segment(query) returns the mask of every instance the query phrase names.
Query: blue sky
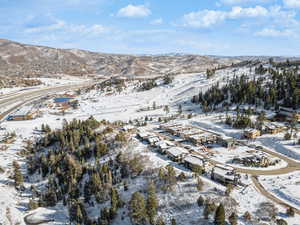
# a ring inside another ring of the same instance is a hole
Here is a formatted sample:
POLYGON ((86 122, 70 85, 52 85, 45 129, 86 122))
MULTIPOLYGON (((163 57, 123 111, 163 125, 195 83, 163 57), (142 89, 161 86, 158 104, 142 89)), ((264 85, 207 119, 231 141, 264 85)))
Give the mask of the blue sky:
POLYGON ((25 43, 43 45, 60 48, 76 48, 109 53, 152 54, 158 54, 174 52, 208 55, 300 55, 300 0, 220 0, 216 1, 208 0, 106 0, 0 0, 0 38, 8 39, 25 43))

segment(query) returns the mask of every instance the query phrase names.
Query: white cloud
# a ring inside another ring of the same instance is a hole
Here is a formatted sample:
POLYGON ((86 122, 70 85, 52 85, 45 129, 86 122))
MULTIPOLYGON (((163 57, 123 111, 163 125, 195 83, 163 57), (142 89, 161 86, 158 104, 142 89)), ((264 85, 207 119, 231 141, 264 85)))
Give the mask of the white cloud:
POLYGON ((289 8, 300 8, 300 0, 283 0, 284 5, 289 8))
POLYGON ((149 16, 151 14, 151 10, 146 7, 147 6, 141 5, 133 5, 129 4, 129 5, 123 8, 118 11, 117 16, 122 17, 140 18, 149 16))
POLYGON ((46 31, 52 31, 61 29, 65 27, 66 25, 64 21, 60 20, 56 20, 55 23, 49 25, 41 26, 34 27, 25 29, 25 32, 28 33, 38 33, 46 31))
POLYGON ((150 24, 155 25, 159 25, 163 24, 163 19, 161 18, 157 18, 159 19, 156 19, 150 22, 150 24))
POLYGON ((226 17, 226 13, 221 11, 209 10, 201 10, 203 11, 194 12, 184 15, 183 19, 184 21, 184 25, 187 26, 197 28, 209 27, 218 23, 222 22, 226 17))
POLYGON ((244 8, 237 6, 238 7, 233 7, 231 11, 227 13, 227 17, 232 19, 239 18, 248 18, 263 17, 268 15, 268 11, 266 8, 259 6, 257 6, 253 8, 244 8))
POLYGON ((255 33, 256 36, 269 37, 297 37, 297 34, 292 30, 287 29, 285 30, 279 30, 271 28, 266 28, 260 31, 255 33))
POLYGON ((106 33, 110 31, 110 29, 104 26, 99 24, 89 25, 73 24, 69 24, 64 21, 60 20, 56 20, 53 24, 44 26, 39 26, 25 29, 24 33, 41 33, 56 32, 71 33, 75 33, 79 35, 93 35, 93 36, 102 34, 106 33))
POLYGON ((297 21, 295 19, 296 14, 291 11, 283 11, 280 6, 274 6, 268 9, 261 6, 257 6, 248 8, 244 8, 239 6, 234 6, 230 11, 214 10, 202 10, 197 12, 193 12, 183 15, 183 22, 184 26, 196 28, 207 28, 225 21, 226 20, 257 18, 271 18, 275 21, 282 23, 291 24, 297 24, 297 21))
POLYGON ((252 3, 265 3, 269 1, 270 0, 220 0, 220 2, 219 3, 227 5, 238 5, 252 3))

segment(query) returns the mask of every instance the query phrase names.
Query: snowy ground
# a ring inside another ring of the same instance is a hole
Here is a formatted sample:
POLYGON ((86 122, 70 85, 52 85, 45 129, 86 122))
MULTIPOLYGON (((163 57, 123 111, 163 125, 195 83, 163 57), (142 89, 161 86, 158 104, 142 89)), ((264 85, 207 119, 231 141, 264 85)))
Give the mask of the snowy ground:
POLYGON ((0 100, 5 97, 9 96, 10 95, 23 93, 37 89, 41 88, 45 88, 47 87, 63 85, 74 84, 82 83, 84 81, 88 81, 88 78, 82 78, 66 75, 63 76, 55 78, 33 78, 42 82, 42 84, 37 86, 31 87, 23 87, 5 88, 1 88, 0 91, 0 100))
POLYGON ((300 209, 300 188, 299 190, 300 184, 300 172, 294 172, 289 174, 277 176, 261 176, 260 179, 261 182, 266 189, 267 190, 271 192, 279 198, 287 202, 292 205, 296 208, 300 209))
MULTIPOLYGON (((6 130, 0 130, 0 137, 7 132, 15 131, 17 135, 16 143, 10 145, 8 150, 0 153, 0 166, 5 169, 5 173, 0 174, 0 224, 10 224, 9 217, 13 224, 19 223, 23 225, 23 217, 28 214, 27 208, 28 196, 20 196, 12 185, 9 176, 13 160, 17 160, 22 164, 24 159, 16 153, 22 149, 24 139, 36 137, 40 135, 33 129, 40 128, 42 124, 49 124, 52 129, 61 128, 63 119, 72 120, 73 118, 80 119, 85 119, 92 115, 99 120, 105 119, 111 121, 120 120, 125 121, 142 118, 146 116, 151 117, 165 116, 167 114, 161 109, 139 112, 139 109, 150 106, 150 108, 155 100, 156 105, 171 105, 171 114, 177 110, 177 103, 183 104, 183 110, 199 107, 190 104, 190 99, 202 89, 208 88, 212 82, 225 81, 230 74, 225 71, 222 75, 207 82, 204 74, 194 74, 177 76, 172 84, 158 87, 146 92, 134 92, 128 89, 121 93, 107 96, 97 91, 92 91, 78 97, 80 108, 62 116, 57 116, 46 113, 40 118, 27 121, 5 121, 0 125, 6 130)), ((219 196, 224 192, 225 187, 212 181, 206 177, 201 177, 205 183, 204 191, 200 193, 195 187, 196 180, 190 177, 186 182, 179 182, 174 191, 168 194, 159 193, 162 213, 167 217, 168 221, 174 217, 177 219, 178 224, 197 224, 201 223, 202 212, 196 202, 199 195, 219 196)), ((261 177, 260 180, 266 189, 299 208, 300 194, 297 189, 300 176, 299 172, 278 177, 261 177)), ((236 188, 231 195, 239 202, 239 217, 246 211, 254 213, 261 202, 268 200, 256 190, 250 180, 243 177, 243 182, 249 186, 236 188)), ((240 138, 241 130, 233 129, 218 122, 220 114, 210 114, 210 116, 203 115, 195 117, 189 120, 183 120, 180 122, 202 127, 232 137, 240 138)), ((183 172, 191 177, 191 172, 182 166, 172 161, 149 148, 146 144, 138 143, 134 150, 149 158, 149 166, 156 168, 170 164, 174 166, 177 172, 183 172)), ((55 214, 56 223, 51 222, 47 224, 66 224, 67 212, 62 210, 62 205, 55 208, 40 208, 32 212, 36 218, 48 218, 53 219, 55 214)), ((223 148, 219 147, 214 149, 215 153, 214 159, 224 163, 236 156, 246 155, 248 148, 242 147, 229 151, 223 148)), ((255 141, 279 152, 282 147, 289 148, 287 143, 283 142, 279 134, 278 141, 274 142, 273 137, 263 136, 255 141)), ((300 219, 297 215, 295 218, 284 218, 292 225, 300 225, 300 219)), ((138 179, 132 186, 137 188, 144 188, 145 182, 138 179)), ((115 224, 129 224, 129 221, 118 218, 115 224)), ((278 168, 285 167, 286 163, 282 162, 275 167, 278 168)), ((283 217, 286 210, 278 206, 283 217)), ((130 195, 122 193, 122 197, 126 199, 130 195)), ((50 84, 56 81, 50 80, 44 80, 50 84)), ((243 220, 239 220, 239 224, 244 224, 243 220)), ((242 69, 239 73, 246 72, 242 69)))

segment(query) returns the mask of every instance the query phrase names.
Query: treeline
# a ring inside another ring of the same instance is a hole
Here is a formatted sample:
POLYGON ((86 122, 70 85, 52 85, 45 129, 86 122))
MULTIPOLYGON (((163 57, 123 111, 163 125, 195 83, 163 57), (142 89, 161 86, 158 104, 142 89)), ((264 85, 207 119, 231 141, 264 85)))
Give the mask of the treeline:
POLYGON ((204 93, 201 92, 192 98, 193 103, 201 104, 204 112, 206 112, 214 110, 218 108, 227 107, 233 105, 239 105, 246 104, 263 107, 267 109, 271 108, 276 109, 280 105, 288 107, 299 108, 300 104, 300 79, 297 68, 293 68, 289 70, 276 70, 272 68, 267 69, 262 66, 258 66, 255 70, 257 74, 262 75, 257 78, 250 79, 247 75, 243 75, 240 77, 235 77, 229 81, 226 85, 220 87, 219 83, 213 86, 204 93))
MULTIPOLYGON (((154 78, 152 79, 147 80, 143 82, 142 82, 138 88, 138 91, 144 91, 151 90, 151 89, 156 87, 158 86, 158 82, 160 78, 154 78)), ((175 78, 170 75, 165 75, 162 79, 163 84, 166 85, 171 84, 175 78)))
POLYGON ((299 67, 300 65, 300 60, 297 60, 291 61, 288 59, 284 62, 274 62, 274 61, 271 57, 269 60, 269 63, 273 66, 277 68, 287 68, 292 66, 299 67))

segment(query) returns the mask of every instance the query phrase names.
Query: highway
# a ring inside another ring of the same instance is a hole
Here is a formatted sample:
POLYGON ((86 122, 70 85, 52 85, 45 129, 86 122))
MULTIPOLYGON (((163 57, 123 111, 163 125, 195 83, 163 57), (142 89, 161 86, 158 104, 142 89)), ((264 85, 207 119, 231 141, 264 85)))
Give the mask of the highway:
POLYGON ((25 104, 37 99, 44 97, 48 95, 54 94, 59 92, 66 91, 74 90, 86 87, 91 85, 94 83, 88 82, 83 82, 83 83, 68 85, 63 85, 44 88, 36 89, 22 93, 18 93, 5 95, 2 95, 0 102, 0 121, 12 112, 20 107, 25 104))

